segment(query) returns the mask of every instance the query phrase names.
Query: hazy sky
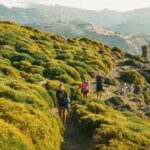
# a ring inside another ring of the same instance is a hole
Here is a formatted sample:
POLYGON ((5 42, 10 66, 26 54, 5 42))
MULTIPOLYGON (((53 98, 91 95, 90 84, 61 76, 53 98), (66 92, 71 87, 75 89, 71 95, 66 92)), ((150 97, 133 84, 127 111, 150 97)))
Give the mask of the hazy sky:
POLYGON ((57 4, 55 3, 60 4, 70 6, 81 8, 91 9, 96 10, 101 10, 107 8, 115 10, 120 10, 122 11, 135 9, 137 8, 150 7, 150 0, 38 0, 39 2, 44 1, 42 2, 46 2, 50 4, 57 4))
POLYGON ((135 9, 139 8, 150 7, 150 0, 0 0, 0 3, 2 3, 9 6, 9 7, 14 6, 22 6, 26 5, 27 2, 38 3, 50 5, 59 4, 67 6, 70 6, 80 8, 96 10, 101 10, 107 8, 109 9, 123 11, 135 9))

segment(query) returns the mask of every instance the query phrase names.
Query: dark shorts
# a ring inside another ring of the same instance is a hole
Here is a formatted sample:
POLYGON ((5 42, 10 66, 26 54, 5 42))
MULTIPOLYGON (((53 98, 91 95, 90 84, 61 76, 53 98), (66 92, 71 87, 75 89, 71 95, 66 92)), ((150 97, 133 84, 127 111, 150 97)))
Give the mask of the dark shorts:
POLYGON ((97 85, 96 90, 98 92, 104 91, 103 90, 103 89, 102 85, 97 85))
POLYGON ((69 105, 68 104, 64 104, 58 103, 58 106, 63 109, 68 109, 69 107, 69 105))
POLYGON ((82 93, 85 94, 89 93, 89 90, 86 90, 82 89, 82 93))

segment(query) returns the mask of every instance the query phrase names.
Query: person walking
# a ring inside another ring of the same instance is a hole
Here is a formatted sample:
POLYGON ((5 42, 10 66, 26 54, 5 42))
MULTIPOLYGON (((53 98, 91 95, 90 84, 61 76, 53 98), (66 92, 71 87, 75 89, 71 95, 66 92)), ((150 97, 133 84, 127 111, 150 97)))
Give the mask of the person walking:
POLYGON ((90 88, 89 84, 88 79, 85 78, 83 83, 82 84, 82 91, 84 99, 88 99, 88 94, 90 90, 90 88))
POLYGON ((101 100, 102 98, 103 84, 102 75, 101 77, 100 72, 98 72, 98 74, 96 78, 96 88, 97 98, 101 100))
POLYGON ((56 95, 58 102, 58 109, 60 118, 63 122, 65 125, 67 118, 67 111, 69 107, 69 102, 70 104, 69 99, 67 93, 65 90, 65 88, 63 84, 60 84, 59 87, 58 92, 57 90, 56 95))

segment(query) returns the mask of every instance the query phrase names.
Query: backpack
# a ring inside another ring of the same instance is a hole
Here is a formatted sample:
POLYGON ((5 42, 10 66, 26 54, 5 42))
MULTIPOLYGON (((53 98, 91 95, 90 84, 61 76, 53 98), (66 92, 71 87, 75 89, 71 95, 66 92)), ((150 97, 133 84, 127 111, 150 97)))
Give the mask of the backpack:
POLYGON ((85 92, 89 91, 89 86, 88 82, 84 82, 82 85, 82 93, 87 93, 85 92))
POLYGON ((67 107, 69 110, 70 106, 71 101, 69 97, 68 97, 64 99, 64 103, 67 107))

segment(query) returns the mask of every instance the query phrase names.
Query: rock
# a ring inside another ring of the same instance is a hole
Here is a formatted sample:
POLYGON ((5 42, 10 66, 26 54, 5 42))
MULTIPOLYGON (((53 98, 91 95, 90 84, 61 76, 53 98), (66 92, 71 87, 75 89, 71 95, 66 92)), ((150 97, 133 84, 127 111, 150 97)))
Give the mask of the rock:
POLYGON ((137 94, 144 92, 143 91, 141 87, 142 86, 136 85, 134 87, 134 93, 137 94))

